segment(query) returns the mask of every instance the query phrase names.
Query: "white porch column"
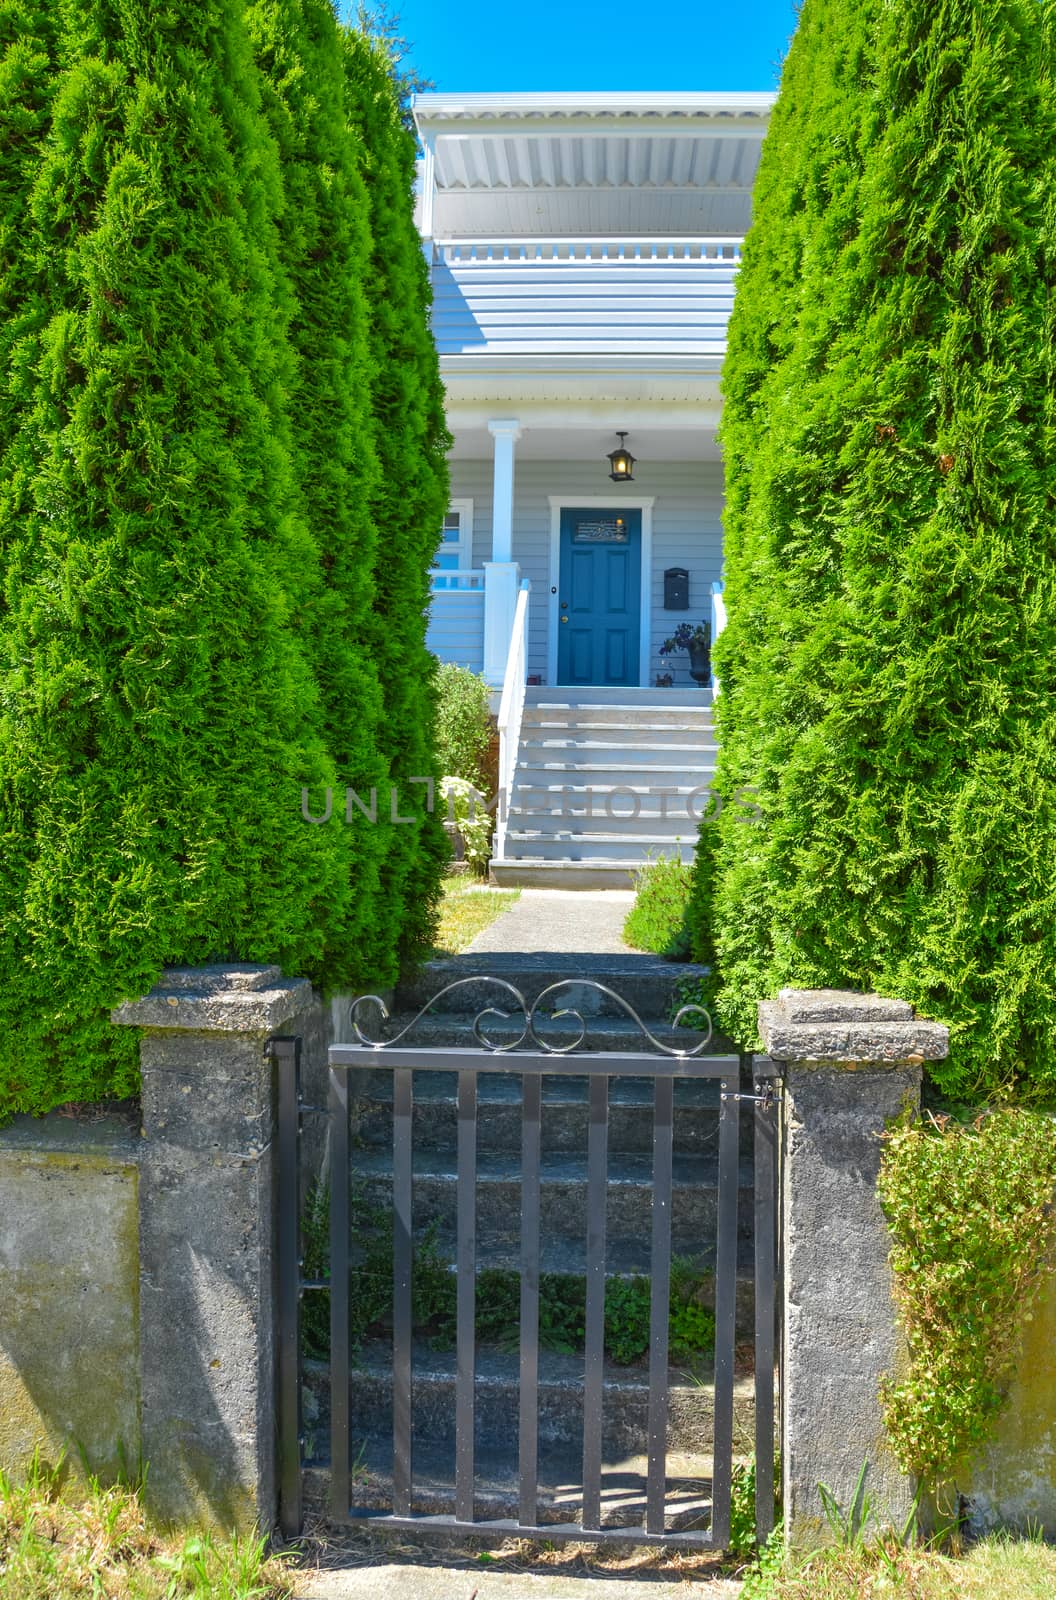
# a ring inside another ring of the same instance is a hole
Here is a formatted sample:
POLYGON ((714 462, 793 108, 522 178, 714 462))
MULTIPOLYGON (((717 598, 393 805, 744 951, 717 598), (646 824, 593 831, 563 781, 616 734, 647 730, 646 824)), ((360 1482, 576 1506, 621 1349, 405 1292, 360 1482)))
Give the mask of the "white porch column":
POLYGON ((514 419, 489 421, 488 428, 494 439, 494 457, 492 539, 492 561, 484 563, 485 583, 484 614, 484 677, 491 687, 501 687, 504 681, 520 578, 519 566, 512 559, 512 536, 515 446, 521 435, 520 423, 514 419))
POLYGON ((423 249, 428 265, 432 266, 434 254, 434 222, 436 187, 435 136, 427 136, 423 142, 423 156, 420 163, 419 174, 421 189, 420 228, 423 249))
POLYGON ((492 561, 497 563, 512 561, 512 535, 515 445, 522 432, 518 420, 494 420, 487 423, 494 440, 494 472, 492 561))

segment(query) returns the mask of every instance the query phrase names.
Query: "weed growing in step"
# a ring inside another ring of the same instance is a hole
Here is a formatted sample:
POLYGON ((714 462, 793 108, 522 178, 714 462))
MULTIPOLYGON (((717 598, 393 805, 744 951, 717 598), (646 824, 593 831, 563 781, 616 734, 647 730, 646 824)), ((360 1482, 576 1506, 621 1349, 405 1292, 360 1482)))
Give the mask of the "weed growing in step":
MULTIPOLYGON (((350 1198, 350 1227, 353 1244, 353 1289, 350 1299, 350 1338, 354 1352, 371 1337, 385 1337, 392 1323, 392 1218, 389 1212, 368 1204, 362 1191, 353 1188, 350 1198)), ((456 1335, 456 1284, 453 1259, 440 1247, 434 1224, 415 1243, 412 1282, 412 1313, 415 1332, 437 1350, 453 1349, 456 1335)), ((677 1256, 672 1263, 669 1323, 669 1359, 689 1365, 711 1354, 714 1347, 714 1313, 704 1302, 711 1279, 677 1256)), ((608 1357, 618 1365, 633 1365, 646 1357, 649 1348, 651 1282, 638 1275, 607 1279, 605 1306, 605 1346, 608 1357)), ((585 1285, 582 1276, 550 1273, 540 1276, 540 1347, 561 1354, 581 1354, 585 1336, 585 1285)), ((476 1341, 513 1351, 519 1344, 521 1279, 516 1271, 486 1268, 476 1275, 476 1341)), ((329 1190, 323 1185, 312 1189, 301 1221, 305 1277, 325 1280, 329 1274, 329 1190)), ((330 1345, 329 1292, 313 1291, 302 1300, 302 1339, 306 1356, 328 1360, 330 1345)))

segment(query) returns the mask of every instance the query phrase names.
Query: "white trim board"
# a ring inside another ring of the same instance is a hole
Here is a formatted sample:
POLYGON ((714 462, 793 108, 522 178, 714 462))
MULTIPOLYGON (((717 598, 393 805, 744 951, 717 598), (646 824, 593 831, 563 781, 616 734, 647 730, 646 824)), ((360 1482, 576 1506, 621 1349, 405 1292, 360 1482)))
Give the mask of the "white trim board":
POLYGON ((549 586, 547 664, 547 684, 553 686, 557 684, 558 650, 560 559, 560 523, 562 509, 579 507, 585 509, 636 509, 641 511, 641 568, 639 686, 648 686, 651 652, 652 537, 653 531, 652 516, 655 496, 629 498, 625 495, 549 495, 551 515, 549 561, 549 586))

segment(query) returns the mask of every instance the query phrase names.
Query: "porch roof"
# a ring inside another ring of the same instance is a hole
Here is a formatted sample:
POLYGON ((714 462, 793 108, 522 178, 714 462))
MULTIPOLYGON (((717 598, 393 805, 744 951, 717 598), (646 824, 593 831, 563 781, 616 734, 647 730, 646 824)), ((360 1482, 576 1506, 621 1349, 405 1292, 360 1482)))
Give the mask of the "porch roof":
POLYGON ((423 178, 435 186, 429 233, 435 238, 517 234, 544 237, 599 233, 688 235, 711 234, 743 235, 749 223, 751 190, 774 96, 767 93, 561 93, 541 94, 421 94, 414 99, 414 115, 426 155, 423 178))

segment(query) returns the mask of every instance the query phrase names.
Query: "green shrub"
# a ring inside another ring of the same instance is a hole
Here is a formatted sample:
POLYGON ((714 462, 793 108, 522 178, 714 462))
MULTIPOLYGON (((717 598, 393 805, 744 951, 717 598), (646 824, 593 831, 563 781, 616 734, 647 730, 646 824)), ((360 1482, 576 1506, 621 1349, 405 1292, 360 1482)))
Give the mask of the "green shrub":
POLYGON ((361 140, 347 121, 341 35, 329 0, 251 0, 245 15, 262 81, 263 109, 279 153, 284 200, 276 247, 289 304, 289 338, 296 358, 287 393, 291 446, 301 513, 314 538, 319 556, 311 587, 294 622, 310 657, 321 701, 323 729, 341 797, 349 786, 368 803, 374 788, 382 797, 373 825, 354 808, 350 827, 340 800, 330 830, 345 837, 330 841, 343 855, 343 891, 327 909, 327 976, 333 986, 351 990, 394 981, 402 908, 380 895, 380 868, 395 829, 389 804, 387 746, 376 654, 370 641, 378 550, 372 510, 378 475, 371 411, 371 392, 375 377, 365 283, 370 271, 371 240, 361 140))
POLYGON ((721 971, 718 1023, 746 1045, 756 1038, 756 1004, 785 984, 849 987, 899 996, 951 1024, 951 1058, 933 1071, 948 1094, 963 1097, 1056 1086, 1056 782, 1052 681, 1056 656, 1056 455, 1052 452, 1055 272, 1051 197, 1054 183, 1053 8, 1031 1, 805 0, 762 156, 723 373, 728 627, 717 643, 720 794, 754 786, 762 824, 749 827, 731 806, 721 815, 716 880, 695 947, 714 941, 721 971))
POLYGON ((39 324, 4 374, 10 405, 0 491, 0 834, 4 840, 0 893, 0 1114, 129 1092, 138 1081, 136 1032, 110 1026, 109 1007, 149 989, 163 964, 228 959, 279 961, 291 972, 324 975, 326 917, 346 891, 337 833, 303 824, 300 790, 334 783, 311 666, 293 623, 317 568, 317 549, 299 514, 283 394, 292 373, 282 294, 276 280, 274 238, 281 186, 274 151, 261 118, 240 3, 223 0, 171 10, 129 0, 118 25, 108 6, 72 2, 62 11, 64 74, 56 87, 50 139, 43 141, 20 246, 38 263, 39 324))
POLYGON ((330 990, 393 979, 399 962, 426 955, 447 842, 426 781, 439 778, 431 752, 432 662, 424 648, 424 610, 432 548, 447 500, 441 391, 427 323, 428 283, 413 220, 413 150, 386 62, 339 27, 326 0, 196 0, 176 13, 138 1, 71 0, 59 7, 0 3, 0 588, 0 1115, 129 1093, 137 1086, 138 1037, 108 1022, 111 1007, 150 988, 163 965, 225 960, 276 962, 330 990), (345 821, 344 788, 379 792, 379 825, 345 821), (389 775, 418 826, 392 822, 389 775), (302 792, 318 818, 331 791, 331 824, 311 827, 301 815, 302 792))
POLYGON ((905 1116, 887 1131, 878 1189, 894 1242, 891 1258, 896 1297, 909 1348, 909 1373, 888 1379, 883 1391, 886 1427, 903 1470, 922 1479, 931 1490, 947 1490, 987 1438, 1015 1367, 1021 1330, 1056 1245, 1056 1126, 1051 1114, 1005 1109, 984 1113, 967 1125, 946 1115, 918 1121, 905 1116))
POLYGON ((635 948, 654 952, 674 960, 688 960, 690 952, 690 926, 687 915, 690 899, 693 868, 676 857, 660 857, 641 869, 636 876, 636 899, 624 923, 624 938, 635 948))
POLYGON ((492 735, 488 687, 483 677, 454 664, 442 663, 437 672, 437 705, 436 746, 438 763, 443 774, 466 780, 486 796, 489 786, 486 759, 492 735))
POLYGON ((491 856, 491 845, 494 828, 493 816, 485 807, 482 797, 472 784, 462 779, 445 777, 441 784, 441 794, 449 820, 455 824, 462 839, 464 858, 479 876, 486 876, 491 856))
POLYGON ((418 824, 387 829, 387 849, 381 872, 383 901, 399 919, 397 954, 402 964, 418 961, 432 948, 444 871, 450 854, 439 806, 428 811, 428 787, 410 779, 442 778, 435 755, 436 662, 425 642, 431 568, 450 494, 446 455, 449 445, 438 359, 427 321, 431 295, 428 272, 414 220, 415 138, 402 123, 393 63, 382 46, 348 28, 342 29, 349 119, 361 140, 373 244, 367 286, 372 332, 374 436, 379 468, 371 507, 378 538, 371 642, 380 676, 390 769, 399 779, 401 815, 416 817, 418 824))

